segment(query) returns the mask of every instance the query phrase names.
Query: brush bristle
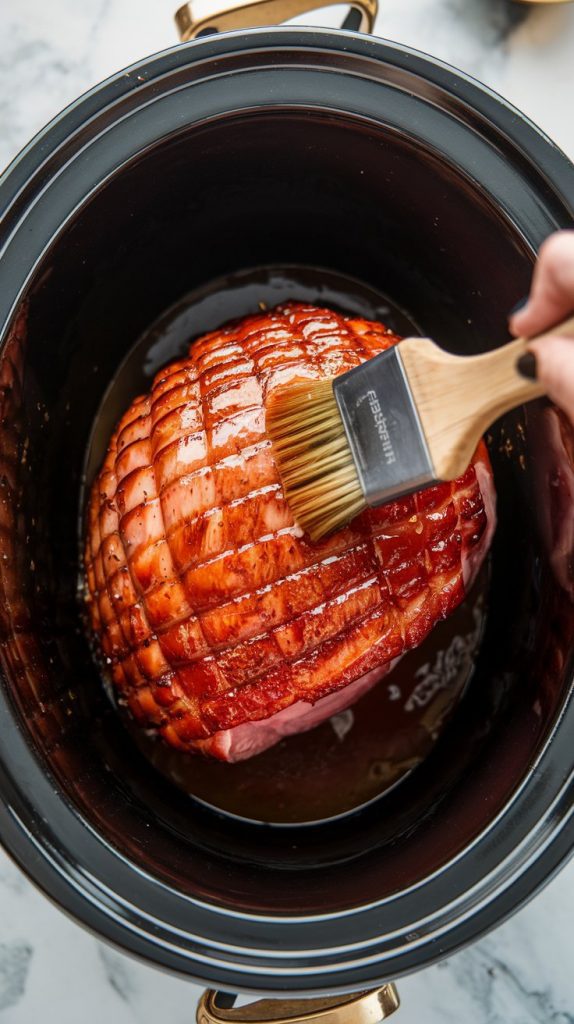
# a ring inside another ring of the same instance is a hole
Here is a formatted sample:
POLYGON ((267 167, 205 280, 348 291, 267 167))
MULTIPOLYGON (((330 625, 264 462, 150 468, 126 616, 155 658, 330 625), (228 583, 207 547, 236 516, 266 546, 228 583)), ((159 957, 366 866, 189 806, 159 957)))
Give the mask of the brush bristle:
POLYGON ((266 420, 287 500, 296 521, 315 541, 345 524, 367 506, 365 500, 333 390, 332 379, 295 381, 280 388, 273 394, 267 407, 266 420))

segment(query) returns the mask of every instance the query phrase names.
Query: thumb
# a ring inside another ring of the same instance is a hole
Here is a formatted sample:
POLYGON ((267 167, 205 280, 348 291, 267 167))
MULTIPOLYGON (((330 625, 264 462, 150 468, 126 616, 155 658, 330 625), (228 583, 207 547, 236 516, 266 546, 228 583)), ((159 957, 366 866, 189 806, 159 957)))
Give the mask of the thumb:
POLYGON ((536 359, 537 378, 545 387, 549 397, 566 412, 570 419, 574 422, 574 340, 559 336, 548 335, 538 341, 531 342, 528 347, 534 352, 536 359))
POLYGON ((574 305, 574 230, 563 230, 552 235, 542 244, 538 260, 535 267, 530 296, 526 305, 511 317, 510 326, 512 333, 518 335, 533 336, 552 326, 572 312, 574 305))

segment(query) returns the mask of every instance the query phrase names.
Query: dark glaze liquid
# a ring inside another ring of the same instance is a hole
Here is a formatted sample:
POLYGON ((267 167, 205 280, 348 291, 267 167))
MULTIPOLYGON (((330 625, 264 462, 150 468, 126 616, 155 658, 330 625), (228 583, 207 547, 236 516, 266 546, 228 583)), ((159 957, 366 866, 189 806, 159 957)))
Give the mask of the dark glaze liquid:
POLYGON ((163 775, 189 794, 217 809, 246 819, 278 824, 316 822, 348 813, 382 795, 420 764, 436 743, 460 701, 471 676, 482 633, 485 610, 484 591, 487 573, 483 571, 467 600, 446 621, 438 624, 425 642, 402 659, 395 669, 352 707, 306 733, 286 738, 274 747, 243 763, 226 764, 175 751, 130 724, 130 731, 140 749, 163 775))
MULTIPOLYGON (((447 621, 439 624, 420 647, 406 655, 392 672, 350 708, 308 732, 282 740, 278 745, 243 763, 230 765, 176 752, 126 720, 132 738, 154 767, 181 789, 210 807, 252 821, 287 825, 322 821, 345 814, 381 796, 408 774, 428 755, 454 712, 471 676, 484 625, 487 572, 483 570, 470 595, 447 621)), ((86 458, 86 486, 90 484, 101 462, 113 427, 134 396, 146 390, 157 369, 186 353, 191 338, 235 318, 292 299, 321 304, 382 321, 400 334, 421 333, 418 326, 380 294, 352 279, 312 268, 286 267, 239 272, 187 295, 142 336, 123 362, 106 393, 95 422, 86 458)))

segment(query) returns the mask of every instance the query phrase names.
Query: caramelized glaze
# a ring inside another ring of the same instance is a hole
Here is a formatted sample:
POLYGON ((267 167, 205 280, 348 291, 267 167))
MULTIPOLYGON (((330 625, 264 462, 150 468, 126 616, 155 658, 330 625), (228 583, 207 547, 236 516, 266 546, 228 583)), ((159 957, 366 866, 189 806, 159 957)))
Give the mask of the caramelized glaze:
POLYGON ((421 642, 439 619, 446 617, 464 598, 466 581, 473 576, 485 552, 489 521, 481 485, 490 487, 491 472, 484 444, 464 477, 361 515, 348 527, 316 545, 301 534, 285 502, 265 428, 265 401, 271 390, 295 376, 319 377, 340 374, 399 340, 383 325, 300 304, 292 304, 233 323, 193 343, 188 357, 171 364, 156 376, 149 394, 135 399, 114 433, 89 502, 85 555, 90 621, 117 693, 139 723, 161 734, 174 747, 222 755, 216 736, 243 724, 267 719, 300 701, 313 704, 378 668, 383 675, 390 663, 421 642))
POLYGON ((402 659, 390 675, 348 709, 328 719, 313 730, 285 738, 270 749, 242 763, 228 764, 211 759, 193 757, 169 746, 136 726, 126 714, 123 719, 138 747, 159 772, 189 796, 219 811, 253 822, 277 825, 320 823, 351 813, 393 789, 427 758, 453 718, 470 682, 482 637, 487 610, 488 570, 483 568, 469 595, 447 620, 437 624, 425 641, 402 659))

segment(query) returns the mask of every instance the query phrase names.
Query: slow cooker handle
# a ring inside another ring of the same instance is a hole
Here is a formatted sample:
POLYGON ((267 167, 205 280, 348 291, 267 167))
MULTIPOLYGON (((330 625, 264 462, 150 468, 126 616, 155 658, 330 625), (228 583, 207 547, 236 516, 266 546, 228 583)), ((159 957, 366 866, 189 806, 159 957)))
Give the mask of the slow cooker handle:
POLYGON ((240 1008, 234 1008, 235 996, 210 990, 205 991, 199 1002, 197 1012, 197 1024, 309 1024, 378 1024, 389 1017, 399 1006, 399 998, 394 984, 386 984, 377 989, 345 996, 302 999, 261 999, 240 1008))
MULTIPOLYGON (((333 0, 234 0, 189 0, 176 11, 175 20, 181 40, 185 42, 201 36, 232 30, 276 25, 289 20, 299 15, 322 8, 332 6, 333 0)), ((348 0, 350 9, 343 23, 343 28, 368 33, 372 32, 378 10, 378 0, 348 0)))

